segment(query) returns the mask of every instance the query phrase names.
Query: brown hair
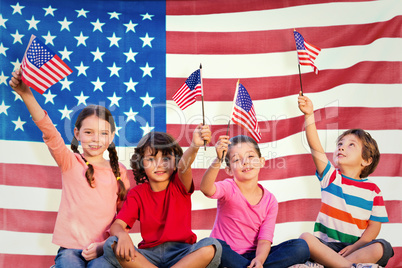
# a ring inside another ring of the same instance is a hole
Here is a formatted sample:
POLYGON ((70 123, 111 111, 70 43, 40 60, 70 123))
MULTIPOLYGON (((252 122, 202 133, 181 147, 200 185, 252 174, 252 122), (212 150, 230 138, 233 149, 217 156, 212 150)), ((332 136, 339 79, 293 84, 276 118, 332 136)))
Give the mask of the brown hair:
MULTIPOLYGON (((76 121, 75 126, 79 131, 83 120, 90 116, 95 115, 99 118, 104 120, 110 123, 112 132, 116 131, 115 130, 115 124, 114 119, 112 115, 108 109, 102 106, 98 105, 89 105, 82 110, 78 116, 76 121)), ((94 170, 93 165, 88 162, 81 154, 78 149, 78 140, 74 137, 71 143, 71 150, 76 153, 80 155, 85 162, 86 162, 88 167, 85 174, 88 183, 90 187, 94 188, 93 182, 95 181, 94 174, 94 170)), ((116 178, 120 177, 120 169, 119 165, 117 152, 114 143, 112 142, 107 149, 109 154, 110 165, 114 174, 116 178)), ((119 191, 118 196, 120 200, 124 200, 126 195, 127 191, 124 184, 121 179, 117 180, 119 191)))
POLYGON ((145 153, 148 148, 152 151, 152 155, 155 156, 160 150, 164 156, 169 155, 175 156, 176 166, 177 166, 183 154, 183 150, 174 138, 169 134, 161 132, 150 132, 143 137, 139 142, 130 161, 130 165, 133 171, 135 182, 136 180, 137 185, 149 181, 145 172, 143 164, 143 160, 145 153))
POLYGON ((377 143, 371 136, 370 134, 362 129, 350 129, 341 134, 336 141, 338 142, 347 135, 355 135, 362 143, 362 158, 367 161, 369 161, 371 157, 372 161, 371 164, 363 168, 359 177, 361 178, 365 178, 375 171, 380 159, 380 154, 377 143))
POLYGON ((256 141, 252 138, 248 136, 244 135, 237 135, 239 136, 232 137, 230 140, 231 143, 230 143, 228 147, 228 151, 225 156, 225 162, 228 167, 230 167, 230 158, 229 154, 232 147, 236 146, 237 144, 244 143, 249 143, 253 146, 257 153, 259 158, 261 158, 261 152, 259 147, 256 141))

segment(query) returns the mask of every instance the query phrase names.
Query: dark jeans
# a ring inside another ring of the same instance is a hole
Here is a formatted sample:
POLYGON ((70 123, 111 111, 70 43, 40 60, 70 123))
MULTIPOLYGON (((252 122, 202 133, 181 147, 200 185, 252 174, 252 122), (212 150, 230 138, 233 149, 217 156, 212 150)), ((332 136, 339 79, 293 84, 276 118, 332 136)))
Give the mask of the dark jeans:
MULTIPOLYGON (((308 245, 304 240, 300 239, 292 239, 275 246, 272 246, 269 254, 263 266, 263 267, 276 268, 283 268, 291 266, 295 264, 301 263, 305 263, 309 259, 310 255, 308 245)), ((222 246, 222 250, 221 263, 219 267, 238 268, 242 268, 247 267, 250 263, 255 257, 255 252, 246 253, 241 255, 232 250, 228 244, 224 241, 218 239, 222 246)))

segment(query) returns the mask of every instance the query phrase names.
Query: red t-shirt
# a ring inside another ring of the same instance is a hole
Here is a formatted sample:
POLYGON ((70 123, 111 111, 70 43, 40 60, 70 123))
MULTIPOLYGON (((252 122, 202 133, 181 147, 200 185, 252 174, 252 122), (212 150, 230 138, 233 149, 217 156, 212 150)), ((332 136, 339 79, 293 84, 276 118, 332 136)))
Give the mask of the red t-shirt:
POLYGON ((124 222, 131 228, 137 219, 140 221, 141 235, 144 240, 139 243, 138 248, 150 248, 168 242, 181 242, 190 244, 194 244, 197 239, 196 235, 191 231, 191 195, 194 191, 193 183, 188 193, 176 173, 172 178, 168 186, 165 190, 158 192, 153 192, 148 181, 133 188, 129 192, 122 208, 116 217, 124 222))

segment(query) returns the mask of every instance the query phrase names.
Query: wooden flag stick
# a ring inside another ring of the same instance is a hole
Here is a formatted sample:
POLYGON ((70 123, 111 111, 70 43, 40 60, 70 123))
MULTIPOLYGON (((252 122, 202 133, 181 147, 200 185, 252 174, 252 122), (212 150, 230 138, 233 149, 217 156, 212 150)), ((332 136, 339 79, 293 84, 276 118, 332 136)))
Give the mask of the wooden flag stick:
MULTIPOLYGON (((228 122, 226 136, 228 136, 229 132, 230 125, 231 119, 229 119, 228 122)), ((221 163, 222 163, 225 156, 225 149, 222 153, 221 163)))
MULTIPOLYGON (((235 104, 237 97, 238 90, 240 81, 240 80, 239 78, 236 84, 236 87, 234 97, 232 111, 230 115, 230 117, 231 117, 233 116, 235 104)), ((229 131, 229 128, 231 119, 230 118, 228 124, 227 131, 226 135, 228 135, 229 131)), ((223 162, 224 155, 225 151, 223 151, 222 156, 221 162, 223 162)))
MULTIPOLYGON (((200 70, 201 86, 201 90, 202 106, 202 117, 203 123, 201 124, 205 125, 205 120, 204 105, 204 101, 203 86, 202 69, 202 64, 200 62, 200 70)), ((206 143, 207 143, 204 139, 204 151, 206 151, 206 143)))
POLYGON ((302 80, 301 75, 300 64, 298 64, 299 76, 301 90, 300 91, 300 96, 303 96, 302 80))

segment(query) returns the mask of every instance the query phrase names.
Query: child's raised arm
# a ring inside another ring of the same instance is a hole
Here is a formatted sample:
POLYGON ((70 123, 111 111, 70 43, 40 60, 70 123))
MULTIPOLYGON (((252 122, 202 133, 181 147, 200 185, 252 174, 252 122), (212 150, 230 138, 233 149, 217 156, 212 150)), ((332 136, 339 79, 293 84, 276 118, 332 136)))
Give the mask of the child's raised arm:
POLYGON ((230 144, 229 137, 230 136, 220 136, 218 141, 215 146, 217 154, 217 158, 214 159, 212 163, 208 169, 205 173, 202 179, 200 189, 207 197, 211 196, 216 192, 216 188, 214 183, 216 179, 220 169, 221 164, 221 160, 225 157, 225 153, 223 153, 228 151, 228 145, 230 144))
POLYGON ((304 96, 298 96, 298 105, 300 110, 304 113, 305 117, 305 128, 307 140, 310 148, 317 171, 321 175, 322 175, 328 163, 328 159, 323 148, 319 139, 314 117, 314 110, 312 101, 308 97, 304 96))
POLYGON ((28 86, 21 80, 21 71, 19 70, 14 71, 16 72, 12 72, 12 77, 10 80, 9 84, 17 94, 19 94, 23 100, 29 111, 34 121, 38 121, 42 119, 45 115, 45 113, 39 104, 36 100, 32 92, 28 86))
POLYGON ((211 132, 209 126, 205 125, 199 124, 196 128, 193 133, 193 137, 192 142, 189 148, 184 152, 182 157, 179 162, 178 167, 178 175, 180 179, 184 185, 188 192, 191 188, 193 177, 192 179, 192 174, 191 165, 195 159, 199 148, 204 145, 204 142, 209 143, 211 139, 211 132))

